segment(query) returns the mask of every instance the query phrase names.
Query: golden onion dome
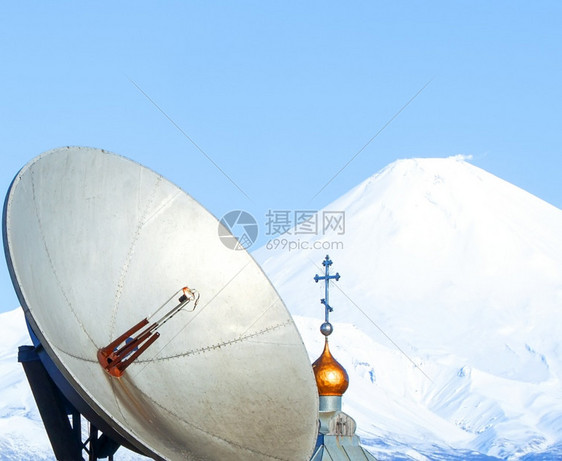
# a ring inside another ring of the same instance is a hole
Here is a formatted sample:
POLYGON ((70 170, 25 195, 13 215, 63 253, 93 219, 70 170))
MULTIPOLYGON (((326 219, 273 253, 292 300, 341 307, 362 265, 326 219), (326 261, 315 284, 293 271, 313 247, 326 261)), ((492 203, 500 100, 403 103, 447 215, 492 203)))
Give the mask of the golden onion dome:
POLYGON ((333 357, 330 352, 328 344, 328 340, 326 337, 324 351, 319 358, 312 365, 316 380, 320 396, 340 396, 347 390, 349 383, 349 379, 346 370, 333 357))

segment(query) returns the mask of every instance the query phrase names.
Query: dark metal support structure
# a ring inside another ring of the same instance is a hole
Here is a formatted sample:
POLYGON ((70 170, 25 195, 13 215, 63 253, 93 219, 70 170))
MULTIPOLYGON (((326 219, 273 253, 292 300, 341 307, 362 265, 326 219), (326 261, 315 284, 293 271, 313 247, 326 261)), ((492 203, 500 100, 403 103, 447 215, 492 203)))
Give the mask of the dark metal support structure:
POLYGON ((18 361, 22 364, 36 402, 54 453, 57 460, 66 461, 83 461, 82 451, 85 451, 88 457, 88 461, 93 461, 103 458, 107 458, 111 461, 120 444, 116 442, 104 434, 99 435, 98 429, 90 422, 90 437, 82 443, 81 424, 81 415, 67 399, 52 380, 40 359, 36 347, 32 346, 19 346, 18 361))

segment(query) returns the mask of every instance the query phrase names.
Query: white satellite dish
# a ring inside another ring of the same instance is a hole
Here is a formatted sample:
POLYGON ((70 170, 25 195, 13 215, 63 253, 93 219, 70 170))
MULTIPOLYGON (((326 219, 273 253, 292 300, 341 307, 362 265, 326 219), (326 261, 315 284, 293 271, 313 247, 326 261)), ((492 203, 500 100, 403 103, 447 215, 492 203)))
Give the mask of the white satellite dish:
POLYGON ((263 272, 246 251, 232 251, 219 241, 218 221, 194 199, 156 173, 127 159, 98 149, 71 147, 52 150, 34 159, 17 174, 5 199, 3 227, 5 251, 14 285, 32 331, 54 365, 47 369, 66 396, 100 429, 146 455, 159 459, 254 460, 309 460, 317 437, 318 395, 313 372, 301 338, 285 306, 263 272), (121 338, 135 337, 160 320, 157 339, 143 350, 143 340, 117 358, 121 367, 113 367, 115 356, 102 363, 118 346, 109 344, 147 317, 148 323, 121 338), (126 369, 122 366, 136 352, 142 352, 126 369), (161 322, 171 311, 174 318, 161 322), (185 295, 177 291, 189 286, 185 295))

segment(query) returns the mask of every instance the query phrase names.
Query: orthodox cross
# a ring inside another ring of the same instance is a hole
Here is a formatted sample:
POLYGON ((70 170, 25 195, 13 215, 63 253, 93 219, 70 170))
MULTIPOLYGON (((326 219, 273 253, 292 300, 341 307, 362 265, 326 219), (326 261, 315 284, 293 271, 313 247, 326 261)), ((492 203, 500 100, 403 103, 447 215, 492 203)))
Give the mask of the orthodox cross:
POLYGON ((314 279, 317 284, 319 280, 324 280, 325 284, 325 297, 321 299, 321 303, 325 305, 325 322, 321 326, 321 332, 326 336, 331 335, 333 328, 329 321, 329 313, 333 311, 333 308, 329 304, 329 282, 332 278, 338 281, 340 277, 339 273, 332 275, 329 274, 329 267, 333 264, 329 257, 329 255, 327 255, 322 263, 325 268, 325 275, 321 276, 317 274, 315 275, 314 279))

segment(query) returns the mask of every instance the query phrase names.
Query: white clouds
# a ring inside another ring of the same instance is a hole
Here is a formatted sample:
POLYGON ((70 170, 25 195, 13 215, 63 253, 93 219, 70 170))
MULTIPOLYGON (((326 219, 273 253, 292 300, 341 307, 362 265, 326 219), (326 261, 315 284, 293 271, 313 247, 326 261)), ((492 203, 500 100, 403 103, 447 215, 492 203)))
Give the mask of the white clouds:
POLYGON ((471 154, 457 154, 449 157, 450 158, 460 161, 469 161, 473 159, 473 155, 471 154))

